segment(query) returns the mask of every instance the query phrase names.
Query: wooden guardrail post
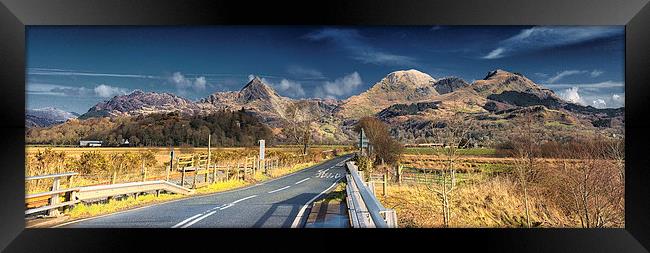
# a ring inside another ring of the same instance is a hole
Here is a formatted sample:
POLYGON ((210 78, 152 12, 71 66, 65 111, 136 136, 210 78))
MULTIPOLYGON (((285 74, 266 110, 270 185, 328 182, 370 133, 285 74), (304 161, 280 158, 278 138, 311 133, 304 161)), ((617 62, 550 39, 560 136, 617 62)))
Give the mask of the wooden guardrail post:
MULTIPOLYGON (((60 187, 60 179, 59 177, 55 177, 53 180, 52 191, 58 191, 60 187)), ((51 195, 50 204, 53 205, 59 204, 59 195, 58 193, 56 194, 51 195)), ((51 216, 58 216, 59 214, 59 212, 57 208, 48 210, 48 215, 51 216)))
POLYGON ((198 175, 198 171, 199 169, 197 165, 196 167, 196 162, 195 160, 193 164, 194 168, 194 174, 192 188, 195 189, 196 189, 196 184, 198 175))

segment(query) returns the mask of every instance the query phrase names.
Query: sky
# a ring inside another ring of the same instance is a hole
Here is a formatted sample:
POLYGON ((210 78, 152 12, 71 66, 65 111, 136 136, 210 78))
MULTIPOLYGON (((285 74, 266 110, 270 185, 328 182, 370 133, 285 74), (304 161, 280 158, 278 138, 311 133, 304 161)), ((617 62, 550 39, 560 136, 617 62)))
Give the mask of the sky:
POLYGON ((463 78, 469 82, 484 78, 488 72, 497 69, 521 73, 535 82, 553 90, 562 97, 572 102, 602 108, 624 107, 624 26, 262 26, 31 26, 27 28, 27 68, 26 89, 28 109, 51 107, 82 114, 95 104, 137 89, 148 92, 169 92, 195 101, 218 91, 239 91, 255 75, 260 77, 281 95, 294 98, 314 97, 343 99, 363 92, 394 70, 417 69, 437 79, 452 76, 463 78))

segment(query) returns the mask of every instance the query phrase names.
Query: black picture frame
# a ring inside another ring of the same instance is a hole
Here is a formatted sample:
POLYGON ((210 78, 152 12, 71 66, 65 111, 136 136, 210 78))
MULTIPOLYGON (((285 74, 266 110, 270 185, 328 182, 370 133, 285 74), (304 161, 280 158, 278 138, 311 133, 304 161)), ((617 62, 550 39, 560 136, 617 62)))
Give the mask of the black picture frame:
POLYGON ((618 1, 614 0, 581 0, 511 1, 507 0, 401 1, 313 1, 291 2, 265 1, 195 1, 64 0, 60 1, 0 0, 0 132, 0 162, 2 170, 0 177, 0 228, 0 248, 8 252, 86 252, 154 250, 187 251, 189 245, 215 249, 238 244, 242 249, 281 250, 305 242, 304 250, 320 249, 345 250, 339 243, 346 243, 356 248, 396 246, 424 247, 452 246, 456 250, 474 249, 502 252, 539 251, 562 252, 646 252, 650 245, 650 180, 648 145, 648 122, 650 94, 650 7, 647 0, 618 1), (26 25, 625 25, 625 55, 626 201, 624 229, 450 229, 348 230, 330 229, 319 230, 261 229, 199 229, 185 230, 163 229, 24 229, 24 170, 25 58, 25 29, 26 25))

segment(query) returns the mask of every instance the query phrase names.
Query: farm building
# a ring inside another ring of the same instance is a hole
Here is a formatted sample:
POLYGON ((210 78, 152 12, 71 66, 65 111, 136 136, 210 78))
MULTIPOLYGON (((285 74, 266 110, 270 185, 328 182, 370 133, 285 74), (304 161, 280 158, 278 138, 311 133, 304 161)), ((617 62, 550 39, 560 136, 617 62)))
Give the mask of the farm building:
POLYGON ((87 141, 81 140, 79 144, 80 147, 98 147, 102 146, 103 141, 100 141, 86 140, 87 141))

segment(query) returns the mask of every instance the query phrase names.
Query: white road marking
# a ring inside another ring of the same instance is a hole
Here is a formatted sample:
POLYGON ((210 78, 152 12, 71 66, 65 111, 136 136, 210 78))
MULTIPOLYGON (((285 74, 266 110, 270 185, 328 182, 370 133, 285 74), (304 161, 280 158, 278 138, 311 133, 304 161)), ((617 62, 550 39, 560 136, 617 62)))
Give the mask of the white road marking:
POLYGON ((202 215, 202 213, 200 213, 198 214, 188 218, 173 226, 172 227, 172 228, 176 228, 184 224, 197 217, 202 215))
POLYGON ((229 204, 224 205, 220 207, 219 206, 219 210, 224 210, 230 207, 234 206, 235 205, 231 203, 229 204))
POLYGON ((332 185, 316 196, 311 199, 304 205, 302 207, 299 212, 297 216, 294 220, 291 226, 291 228, 297 228, 301 219, 304 214, 305 211, 309 204, 325 193, 327 192, 337 184, 339 180, 336 180, 332 185))
POLYGON ((186 228, 194 224, 203 219, 207 218, 207 217, 212 215, 217 212, 215 211, 213 211, 200 217, 187 224, 182 226, 181 228, 186 228))
POLYGON ((290 188, 290 186, 286 186, 269 192, 267 193, 272 193, 280 191, 285 189, 290 188))
POLYGON ((250 196, 234 201, 229 204, 235 204, 244 200, 256 197, 258 195, 253 195, 251 196, 250 196))
POLYGON ((310 179, 309 177, 307 178, 306 178, 295 183, 296 185, 301 183, 310 179))
POLYGON ((223 210, 228 208, 234 206, 234 204, 250 198, 256 197, 258 195, 253 195, 231 202, 231 203, 209 209, 208 211, 213 211, 205 215, 205 212, 195 215, 173 226, 172 228, 176 228, 180 226, 183 226, 180 228, 185 228, 190 226, 203 219, 215 213, 216 213, 215 209, 223 210))

